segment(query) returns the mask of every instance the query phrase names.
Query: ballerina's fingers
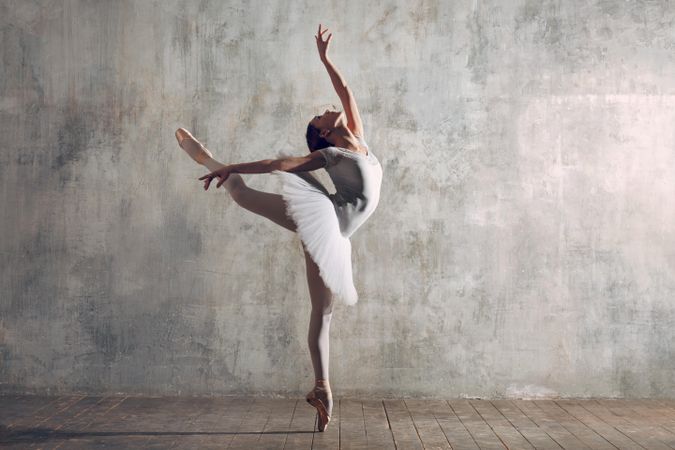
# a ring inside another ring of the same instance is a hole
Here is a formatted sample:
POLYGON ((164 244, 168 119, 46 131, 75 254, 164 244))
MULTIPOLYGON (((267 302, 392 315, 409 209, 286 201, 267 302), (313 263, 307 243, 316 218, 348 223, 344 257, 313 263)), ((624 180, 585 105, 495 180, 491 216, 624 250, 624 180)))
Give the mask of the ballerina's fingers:
POLYGON ((211 173, 208 174, 203 176, 198 179, 204 181, 204 190, 208 190, 209 187, 211 183, 216 176, 215 174, 211 173))
POLYGON ((317 35, 315 36, 317 40, 324 44, 326 44, 330 41, 332 34, 333 33, 329 33, 328 37, 324 42, 323 38, 323 34, 328 31, 328 28, 321 29, 323 25, 319 24, 319 30, 317 35))

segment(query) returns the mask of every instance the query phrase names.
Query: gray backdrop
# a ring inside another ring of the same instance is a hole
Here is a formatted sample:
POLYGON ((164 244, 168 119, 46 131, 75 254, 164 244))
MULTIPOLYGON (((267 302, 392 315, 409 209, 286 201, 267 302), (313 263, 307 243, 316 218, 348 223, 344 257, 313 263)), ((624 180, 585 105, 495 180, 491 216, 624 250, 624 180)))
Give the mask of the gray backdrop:
MULTIPOLYGON (((305 124, 329 103, 341 107, 315 49, 314 35, 321 21, 334 33, 330 53, 358 98, 368 142, 385 169, 380 204, 373 216, 352 238, 355 283, 361 297, 356 307, 336 306, 331 333, 331 381, 337 395, 447 397, 524 397, 543 396, 674 397, 675 285, 675 6, 670 1, 349 1, 333 2, 135 1, 1 1, 0 130, 2 134, 0 218, 0 388, 3 392, 300 395, 314 383, 306 340, 310 306, 301 244, 295 235, 235 205, 222 189, 205 192, 197 178, 205 173, 178 148, 173 133, 179 125, 191 129, 224 163, 272 158, 280 148, 303 154, 305 124)), ((251 187, 278 193, 279 181, 268 175, 244 175, 251 187)))

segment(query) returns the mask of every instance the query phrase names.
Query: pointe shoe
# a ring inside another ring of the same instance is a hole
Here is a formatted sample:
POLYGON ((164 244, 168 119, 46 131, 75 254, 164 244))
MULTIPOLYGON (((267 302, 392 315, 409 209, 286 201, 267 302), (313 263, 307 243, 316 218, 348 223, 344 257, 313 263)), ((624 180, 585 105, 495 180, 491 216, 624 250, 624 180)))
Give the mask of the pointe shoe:
POLYGON ((315 386, 306 396, 306 400, 309 404, 317 409, 318 417, 318 430, 321 432, 325 431, 326 428, 331 419, 330 412, 327 405, 317 396, 317 393, 323 392, 327 392, 328 396, 331 397, 331 393, 330 390, 326 390, 315 386))
POLYGON ((195 161, 200 164, 203 164, 206 159, 213 157, 212 153, 201 144, 190 132, 183 128, 179 128, 175 133, 175 135, 180 147, 195 161))

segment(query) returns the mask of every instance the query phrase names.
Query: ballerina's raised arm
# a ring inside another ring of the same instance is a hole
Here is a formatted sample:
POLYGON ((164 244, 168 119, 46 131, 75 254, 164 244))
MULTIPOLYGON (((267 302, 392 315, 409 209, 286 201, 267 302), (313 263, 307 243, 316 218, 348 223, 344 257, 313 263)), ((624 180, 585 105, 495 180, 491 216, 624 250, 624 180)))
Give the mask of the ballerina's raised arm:
POLYGON ((328 72, 336 92, 342 104, 345 113, 347 117, 347 127, 351 130, 354 135, 364 138, 364 132, 362 122, 356 101, 352 91, 344 78, 327 55, 332 35, 330 32, 324 41, 323 34, 327 32, 327 28, 323 29, 320 23, 318 33, 315 37, 320 57, 328 72))

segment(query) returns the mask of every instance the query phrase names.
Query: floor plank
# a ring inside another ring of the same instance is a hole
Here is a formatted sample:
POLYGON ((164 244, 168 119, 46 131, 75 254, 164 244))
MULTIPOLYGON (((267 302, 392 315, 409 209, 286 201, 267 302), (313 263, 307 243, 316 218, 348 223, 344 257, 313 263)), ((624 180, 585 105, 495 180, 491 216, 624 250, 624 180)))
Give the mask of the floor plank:
POLYGON ((466 449, 470 450, 479 449, 478 445, 471 434, 450 406, 447 400, 429 401, 431 409, 448 441, 453 449, 466 449))
POLYGON ((233 439, 229 443, 228 448, 235 449, 239 449, 256 448, 262 432, 269 417, 271 408, 269 399, 259 398, 251 399, 251 408, 245 413, 233 439))
POLYGON ((31 395, 15 395, 13 396, 6 396, 0 397, 2 400, 2 408, 0 408, 0 424, 6 427, 10 428, 14 427, 17 422, 27 419, 34 421, 34 415, 39 411, 50 407, 50 405, 60 400, 62 397, 35 396, 31 395))
POLYGON ((490 401, 484 400, 471 400, 471 404, 500 439, 509 449, 534 449, 534 447, 524 436, 490 401))
POLYGON ((650 414, 646 418, 640 413, 636 412, 633 400, 619 400, 609 399, 607 400, 595 400, 594 403, 600 405, 612 414, 620 417, 633 429, 639 430, 639 432, 659 441, 667 448, 675 448, 675 433, 674 433, 654 422, 655 414, 650 414))
MULTIPOLYGON (((312 447, 315 432, 320 433, 316 428, 317 424, 317 416, 316 409, 306 402, 304 398, 298 400, 291 419, 291 423, 289 427, 289 433, 284 445, 284 449, 299 449, 304 448, 308 449, 312 447)), ((334 399, 333 416, 336 412, 339 407, 339 400, 334 399)), ((330 422, 327 429, 333 429, 338 423, 330 422)))
POLYGON ((513 400, 509 402, 525 416, 537 426, 522 428, 521 432, 536 449, 553 449, 558 450, 564 448, 554 439, 555 431, 553 428, 555 424, 538 408, 532 402, 532 400, 513 400))
POLYGON ((581 401, 581 405, 589 411, 630 438, 641 446, 653 450, 663 450, 671 448, 659 440, 656 436, 652 435, 649 431, 634 425, 624 417, 624 413, 617 414, 611 411, 599 403, 593 400, 581 401))
POLYGON ((257 443, 257 448, 264 449, 283 449, 291 423, 292 414, 296 407, 299 400, 295 399, 274 399, 269 401, 271 402, 270 414, 259 439, 257 443))
POLYGON ((341 448, 346 449, 363 449, 367 448, 367 441, 364 415, 362 403, 358 400, 342 399, 340 403, 340 409, 341 417, 340 422, 341 448))
POLYGON ((633 400, 631 403, 633 405, 632 409, 644 416, 649 417, 653 422, 658 424, 665 428, 671 432, 675 432, 675 408, 668 407, 668 406, 657 400, 647 399, 633 400))
MULTIPOLYGON (((42 407, 35 407, 30 415, 22 414, 8 417, 7 425, 4 425, 0 431, 0 443, 4 442, 3 435, 10 435, 14 440, 21 441, 23 448, 30 448, 34 445, 41 445, 50 439, 51 428, 43 425, 53 417, 66 414, 69 409, 87 396, 80 395, 68 395, 57 397, 42 397, 45 403, 42 407)), ((4 404, 8 402, 3 399, 2 403, 4 408, 4 404)))
POLYGON ((384 400, 385 409, 393 435, 396 448, 422 449, 423 447, 417 430, 403 400, 384 400))
POLYGON ((405 399, 404 403, 410 415, 417 430, 420 439, 424 448, 446 449, 450 449, 451 445, 436 418, 433 411, 432 405, 426 400, 405 399))
POLYGON ((116 408, 126 400, 127 396, 109 396, 102 399, 89 413, 80 415, 73 418, 57 431, 56 441, 52 448, 56 449, 63 448, 82 448, 83 445, 89 444, 93 444, 97 439, 96 433, 90 431, 89 427, 97 421, 103 424, 107 424, 110 412, 116 408))
POLYGON ((394 439, 392 431, 390 427, 383 401, 371 400, 362 401, 364 413, 364 418, 366 429, 367 444, 369 449, 389 449, 394 448, 394 439))
POLYGON ((571 433, 574 438, 568 438, 562 446, 566 448, 591 448, 595 450, 612 450, 617 448, 592 429, 580 421, 563 409, 553 400, 538 400, 534 403, 540 407, 550 415, 550 417, 571 433))
POLYGON ((47 447, 57 446, 63 443, 63 434, 68 432, 66 427, 70 422, 74 421, 78 418, 86 415, 97 408, 97 405, 105 399, 105 397, 88 396, 82 399, 68 408, 62 410, 43 421, 38 426, 46 433, 44 441, 40 443, 35 442, 26 448, 35 448, 49 446, 47 447))
POLYGON ((635 441, 582 406, 588 400, 570 400, 564 399, 562 400, 555 400, 556 404, 583 423, 617 448, 623 450, 634 450, 645 448, 636 443, 635 441))
POLYGON ((188 421, 185 427, 187 433, 179 438, 170 448, 177 448, 182 449, 186 448, 215 449, 226 448, 240 430, 244 416, 249 413, 253 404, 250 398, 230 397, 228 398, 218 398, 210 399, 205 403, 203 411, 197 416, 188 421))
POLYGON ((471 404, 469 400, 458 399, 460 400, 449 400, 448 403, 459 419, 470 433, 480 449, 504 449, 506 447, 499 437, 494 432, 491 427, 487 424, 476 410, 471 404))

